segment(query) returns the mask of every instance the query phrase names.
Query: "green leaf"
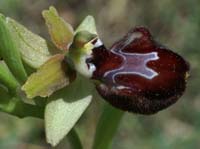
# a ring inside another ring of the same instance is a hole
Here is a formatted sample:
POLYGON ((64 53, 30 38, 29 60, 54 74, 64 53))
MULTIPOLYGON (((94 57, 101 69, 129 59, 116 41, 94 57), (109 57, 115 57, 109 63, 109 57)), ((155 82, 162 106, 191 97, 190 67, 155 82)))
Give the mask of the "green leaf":
POLYGON ((80 32, 81 31, 87 31, 91 33, 92 34, 97 34, 96 25, 95 26, 95 21, 94 17, 89 15, 90 16, 87 16, 77 28, 75 32, 76 33, 80 32))
POLYGON ((30 66, 34 68, 38 68, 48 60, 51 56, 48 45, 46 40, 45 40, 41 37, 33 33, 27 29, 25 27, 14 20, 9 18, 7 18, 7 21, 9 25, 12 30, 17 36, 20 48, 20 52, 22 56, 22 59, 30 66))
POLYGON ((49 96, 54 92, 62 88, 68 84, 69 84, 69 79, 67 75, 66 74, 67 65, 63 67, 63 65, 64 55, 60 54, 58 54, 52 57, 37 70, 37 72, 33 73, 28 79, 24 85, 22 86, 22 90, 25 91, 26 94, 28 98, 33 98, 37 96, 45 97, 49 96))
POLYGON ((45 111, 45 125, 47 142, 51 144, 52 146, 56 146, 68 133, 73 127, 91 102, 92 97, 91 92, 92 94, 93 84, 86 79, 79 76, 78 76, 74 82, 65 88, 61 90, 51 97, 51 101, 47 104, 45 111))
POLYGON ((44 10, 42 13, 43 16, 46 22, 51 38, 54 43, 59 49, 66 50, 68 49, 70 44, 72 43, 73 39, 74 33, 73 29, 70 24, 64 21, 59 15, 57 11, 54 7, 51 6, 49 9, 50 10, 44 10))
POLYGON ((9 89, 10 93, 11 93, 15 94, 17 89, 17 87, 21 86, 20 85, 10 71, 6 64, 2 61, 0 61, 0 83, 1 83, 7 87, 9 89))
POLYGON ((114 136, 116 132, 122 117, 124 113, 124 112, 117 109, 106 103, 104 110, 101 116, 97 126, 96 131, 93 147, 93 149, 109 149, 111 146, 112 141, 114 136))
POLYGON ((6 63, 13 74, 20 82, 25 82, 27 75, 25 71, 24 66, 23 66, 20 54, 20 52, 18 44, 19 42, 17 36, 10 30, 9 25, 7 20, 4 16, 0 14, 0 54, 3 58, 6 63))

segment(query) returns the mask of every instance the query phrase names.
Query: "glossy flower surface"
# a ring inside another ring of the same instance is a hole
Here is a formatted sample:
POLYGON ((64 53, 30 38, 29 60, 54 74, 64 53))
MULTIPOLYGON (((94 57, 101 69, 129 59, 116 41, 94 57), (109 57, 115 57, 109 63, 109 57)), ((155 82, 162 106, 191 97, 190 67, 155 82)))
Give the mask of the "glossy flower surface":
POLYGON ((99 93, 103 98, 114 106, 123 110, 143 114, 152 114, 166 108, 177 101, 184 91, 186 86, 186 80, 188 76, 189 69, 189 65, 182 57, 154 41, 151 35, 147 29, 142 27, 133 29, 123 38, 112 46, 109 50, 105 48, 103 44, 99 44, 100 41, 97 40, 93 43, 97 45, 93 50, 93 54, 91 58, 87 60, 88 67, 92 66, 96 68, 91 79, 99 80, 96 86, 99 93))

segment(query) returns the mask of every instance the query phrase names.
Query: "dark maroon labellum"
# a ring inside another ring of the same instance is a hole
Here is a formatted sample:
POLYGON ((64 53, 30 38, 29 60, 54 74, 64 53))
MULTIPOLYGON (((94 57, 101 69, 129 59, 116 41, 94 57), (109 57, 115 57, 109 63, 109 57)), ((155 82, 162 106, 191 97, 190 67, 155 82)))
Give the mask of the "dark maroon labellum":
POLYGON ((101 81, 96 87, 100 95, 106 100, 114 106, 123 110, 143 114, 152 114, 166 108, 176 102, 183 93, 185 89, 186 85, 186 80, 188 75, 189 67, 188 63, 180 56, 163 46, 159 44, 153 40, 151 35, 148 30, 142 27, 140 27, 132 30, 122 39, 116 43, 108 50, 102 45, 97 47, 93 49, 93 58, 88 59, 87 63, 95 65, 96 69, 93 74, 93 79, 101 81))

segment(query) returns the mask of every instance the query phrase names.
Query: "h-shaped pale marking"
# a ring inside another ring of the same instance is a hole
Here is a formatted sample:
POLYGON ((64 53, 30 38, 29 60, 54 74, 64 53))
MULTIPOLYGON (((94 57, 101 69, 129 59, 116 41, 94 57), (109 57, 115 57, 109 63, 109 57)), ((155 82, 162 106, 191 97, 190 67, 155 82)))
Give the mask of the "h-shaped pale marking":
MULTIPOLYGON (((117 53, 115 50, 111 50, 111 52, 116 53, 114 54, 118 55, 123 58, 123 62, 121 66, 121 67, 118 68, 110 71, 108 71, 104 74, 104 78, 112 79, 112 80, 115 84, 115 77, 118 75, 128 74, 139 75, 144 77, 148 79, 151 79, 158 75, 158 73, 153 70, 149 68, 148 68, 146 64, 150 61, 154 60, 158 60, 159 58, 157 52, 151 52, 146 54, 132 53, 124 52, 120 50, 124 48, 123 46, 117 53)), ((132 39, 127 42, 124 46, 125 46, 131 42, 136 38, 138 38, 138 36, 134 36, 132 39)))

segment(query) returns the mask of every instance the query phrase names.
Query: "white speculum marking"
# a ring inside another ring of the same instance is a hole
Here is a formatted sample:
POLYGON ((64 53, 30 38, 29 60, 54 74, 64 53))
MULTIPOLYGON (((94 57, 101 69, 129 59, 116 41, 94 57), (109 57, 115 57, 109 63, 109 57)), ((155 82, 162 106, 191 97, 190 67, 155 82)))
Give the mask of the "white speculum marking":
MULTIPOLYGON (((108 71, 104 74, 104 78, 107 78, 112 79, 113 82, 116 83, 115 78, 118 75, 129 74, 138 75, 144 77, 148 79, 151 79, 158 75, 158 73, 153 70, 149 68, 148 68, 146 64, 150 61, 159 59, 157 52, 153 52, 145 54, 133 53, 124 52, 120 50, 118 52, 114 51, 117 49, 110 51, 117 55, 118 55, 123 58, 123 64, 119 68, 109 71, 108 71)), ((122 49, 136 38, 139 38, 143 35, 139 34, 133 34, 131 38, 127 42, 121 49, 122 49)), ((123 88, 121 87, 121 85, 119 89, 123 88)))

